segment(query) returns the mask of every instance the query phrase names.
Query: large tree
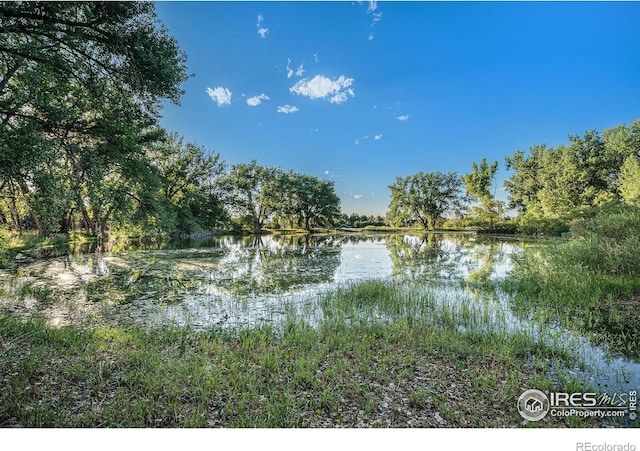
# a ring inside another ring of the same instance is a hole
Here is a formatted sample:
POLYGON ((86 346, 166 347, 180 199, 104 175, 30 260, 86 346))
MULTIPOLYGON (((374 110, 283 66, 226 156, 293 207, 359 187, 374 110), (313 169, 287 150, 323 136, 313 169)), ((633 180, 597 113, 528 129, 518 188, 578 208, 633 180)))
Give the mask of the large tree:
POLYGON ((0 2, 0 188, 4 201, 4 210, 11 210, 14 227, 22 222, 19 215, 29 212, 41 234, 66 229, 72 211, 81 211, 85 228, 95 233, 104 231, 107 220, 115 214, 114 206, 120 201, 112 198, 125 178, 136 178, 145 141, 150 135, 144 131, 156 122, 161 100, 165 98, 177 103, 182 92, 180 86, 186 79, 185 56, 175 41, 156 20, 154 3, 142 2, 0 2), (57 193, 50 203, 41 202, 53 192, 57 193))
POLYGON ((532 216, 549 218, 560 217, 578 209, 601 205, 609 201, 620 197, 621 171, 623 163, 640 152, 640 121, 635 120, 630 127, 622 125, 609 129, 605 129, 601 134, 594 130, 586 131, 583 136, 569 135, 569 144, 555 147, 533 146, 528 153, 518 151, 512 156, 506 156, 507 168, 515 171, 505 182, 511 205, 532 216))
POLYGON ((490 166, 484 157, 478 167, 477 162, 472 162, 472 172, 461 176, 461 180, 465 187, 467 194, 477 199, 483 208, 487 210, 491 208, 494 197, 490 190, 498 167, 498 162, 494 161, 490 166))
POLYGON ((286 174, 284 188, 286 200, 283 205, 284 210, 298 217, 305 230, 310 230, 312 224, 317 226, 327 224, 331 224, 340 215, 340 199, 335 192, 334 183, 330 181, 320 179, 310 175, 296 173, 291 171, 286 174))
POLYGON ((259 235, 267 220, 271 218, 273 214, 282 209, 284 199, 282 190, 283 182, 283 171, 278 168, 272 168, 260 165, 253 159, 249 164, 235 164, 221 182, 225 192, 225 204, 230 211, 230 215, 241 221, 243 225, 249 227, 252 233, 259 235))
POLYGON ((149 158, 161 177, 162 194, 176 214, 176 226, 179 232, 188 233, 196 229, 209 229, 217 226, 225 221, 226 215, 221 200, 220 184, 226 165, 220 158, 219 154, 206 151, 203 147, 190 142, 185 143, 179 135, 173 133, 168 135, 159 143, 153 146, 149 158))
POLYGON ((428 173, 420 172, 408 177, 397 177, 395 183, 389 186, 391 193, 391 200, 389 208, 389 218, 394 225, 405 225, 416 222, 420 223, 424 229, 432 230, 446 211, 459 207, 461 203, 461 182, 456 172, 442 173, 438 171, 428 173))
POLYGON ((476 162, 472 162, 472 172, 461 176, 461 180, 465 187, 466 192, 469 197, 474 198, 479 202, 479 206, 472 207, 471 212, 472 216, 485 225, 488 221, 489 228, 492 228, 494 223, 499 217, 500 211, 502 208, 502 202, 495 200, 494 195, 491 190, 496 172, 498 168, 498 162, 494 161, 490 166, 487 162, 486 158, 482 158, 479 166, 476 162))

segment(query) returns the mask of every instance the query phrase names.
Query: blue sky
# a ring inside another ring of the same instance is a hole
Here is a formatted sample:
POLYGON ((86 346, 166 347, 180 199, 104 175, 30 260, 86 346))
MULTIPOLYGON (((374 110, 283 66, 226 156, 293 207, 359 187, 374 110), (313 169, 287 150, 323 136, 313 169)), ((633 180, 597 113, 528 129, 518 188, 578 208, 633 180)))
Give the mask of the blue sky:
POLYGON ((189 72, 196 75, 185 83, 181 106, 165 105, 161 124, 222 157, 229 165, 257 160, 260 164, 298 171, 334 181, 345 213, 385 214, 389 201, 388 185, 398 176, 407 176, 419 171, 470 172, 472 160, 499 160, 496 197, 506 199, 501 183, 508 176, 503 157, 536 144, 558 145, 568 142, 567 134, 580 134, 592 128, 600 130, 640 118, 640 8, 639 2, 491 2, 158 2, 157 15, 188 56, 189 72))

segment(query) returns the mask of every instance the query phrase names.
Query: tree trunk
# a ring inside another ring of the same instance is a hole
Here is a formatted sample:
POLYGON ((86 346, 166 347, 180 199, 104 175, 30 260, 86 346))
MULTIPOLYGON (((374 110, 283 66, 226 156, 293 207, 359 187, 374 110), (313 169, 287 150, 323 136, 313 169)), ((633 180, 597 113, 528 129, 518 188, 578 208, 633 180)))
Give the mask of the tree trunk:
POLYGON ((60 220, 60 232, 63 233, 67 234, 70 232, 71 228, 71 221, 72 215, 73 213, 71 209, 63 214, 60 220))
POLYGON ((25 198, 25 202, 29 210, 38 230, 38 235, 42 237, 45 233, 44 227, 40 217, 38 215, 34 208, 30 205, 29 198, 30 193, 26 182, 22 181, 20 184, 21 191, 25 198))

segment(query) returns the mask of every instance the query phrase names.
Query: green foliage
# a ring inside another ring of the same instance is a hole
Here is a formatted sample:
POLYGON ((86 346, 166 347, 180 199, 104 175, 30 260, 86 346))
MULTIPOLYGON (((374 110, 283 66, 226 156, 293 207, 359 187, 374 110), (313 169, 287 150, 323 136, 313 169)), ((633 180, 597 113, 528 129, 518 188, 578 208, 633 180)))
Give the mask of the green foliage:
POLYGON ((230 211, 231 215, 241 219, 240 223, 254 234, 260 234, 262 229, 266 222, 278 209, 282 208, 284 201, 283 193, 281 189, 283 182, 283 171, 278 168, 271 168, 259 165, 254 160, 247 164, 240 164, 234 165, 226 176, 222 179, 221 184, 224 188, 225 198, 224 202, 230 211))
POLYGON ((187 79, 184 55, 175 41, 157 21, 153 4, 145 2, 1 2, 0 7, 1 26, 0 43, 0 187, 3 195, 0 209, 14 230, 21 230, 25 221, 24 216, 29 215, 41 235, 62 231, 68 232, 77 217, 88 232, 98 235, 108 231, 118 217, 132 205, 125 198, 136 198, 142 208, 148 208, 134 188, 143 178, 136 170, 143 166, 142 146, 148 137, 145 131, 157 121, 161 99, 177 102, 181 93, 180 84, 187 79))
POLYGON ((340 212, 340 199, 335 192, 334 182, 320 179, 311 175, 301 174, 291 171, 282 175, 283 179, 282 188, 285 200, 280 209, 281 214, 292 215, 297 218, 298 224, 302 223, 304 229, 309 231, 312 225, 319 227, 333 225, 340 212))
POLYGON ((173 211, 175 223, 174 227, 180 233, 189 233, 193 231, 204 229, 211 229, 226 223, 227 217, 220 199, 221 195, 219 183, 226 165, 220 159, 220 155, 215 153, 209 153, 202 147, 190 142, 185 143, 176 133, 165 136, 161 141, 152 146, 148 153, 160 182, 162 192, 161 196, 167 204, 166 208, 173 211))
POLYGON ((517 227, 519 232, 525 235, 538 236, 553 236, 557 237, 561 236, 569 231, 569 220, 565 218, 561 218, 545 217, 541 215, 533 213, 526 212, 517 218, 517 227))
POLYGON ((340 225, 346 225, 351 226, 355 228, 376 227, 382 227, 386 225, 386 221, 382 216, 366 215, 354 213, 350 214, 343 213, 340 218, 340 225))
POLYGON ((540 251, 526 253, 517 263, 508 284, 516 294, 516 305, 524 311, 539 310, 546 313, 552 320, 593 333, 617 349, 637 356, 638 342, 628 338, 640 336, 640 330, 637 325, 637 316, 640 312, 638 301, 640 282, 640 208, 620 202, 612 202, 602 206, 584 211, 581 218, 574 220, 566 240, 555 243, 540 251))
POLYGON ((621 197, 626 201, 640 206, 640 151, 639 149, 639 156, 631 155, 625 160, 620 170, 619 185, 618 189, 621 197))
POLYGON ((0 269, 3 269, 9 267, 11 263, 9 248, 9 233, 6 226, 0 226, 0 269))
POLYGON ((496 172, 498 168, 498 162, 496 161, 489 166, 487 163, 486 158, 483 158, 479 167, 474 161, 472 164, 472 172, 462 176, 461 180, 465 187, 467 194, 477 199, 485 210, 489 210, 494 197, 490 190, 496 172))
POLYGON ((339 215, 340 200, 335 191, 334 183, 312 176, 291 171, 285 173, 279 168, 272 168, 261 166, 255 160, 250 163, 234 165, 227 176, 223 178, 220 184, 224 191, 224 202, 238 225, 244 230, 254 234, 260 234, 263 227, 269 222, 294 228, 301 227, 309 231, 312 226, 320 227, 334 224, 339 215))
POLYGON ((571 253, 578 255, 583 264, 592 271, 613 276, 625 275, 634 276, 640 276, 640 207, 619 202, 612 202, 588 213, 586 217, 575 222, 571 228, 570 237, 574 238, 571 243, 571 253))
POLYGON ((406 178, 397 177, 395 183, 389 186, 391 193, 391 201, 388 216, 393 225, 401 225, 406 226, 418 222, 424 229, 433 230, 437 221, 441 220, 444 213, 460 206, 461 202, 460 192, 462 183, 456 173, 452 172, 447 173, 435 172, 427 173, 419 172, 406 178))
POLYGON ((637 157, 640 144, 640 121, 636 120, 629 126, 621 125, 611 129, 606 129, 600 134, 594 130, 585 132, 583 136, 569 136, 570 143, 553 148, 542 145, 534 145, 526 155, 524 151, 517 151, 511 156, 506 157, 507 168, 516 171, 505 183, 509 196, 510 206, 535 217, 545 219, 566 217, 578 210, 601 205, 625 195, 632 197, 638 180, 633 169, 634 164, 630 158, 637 157))

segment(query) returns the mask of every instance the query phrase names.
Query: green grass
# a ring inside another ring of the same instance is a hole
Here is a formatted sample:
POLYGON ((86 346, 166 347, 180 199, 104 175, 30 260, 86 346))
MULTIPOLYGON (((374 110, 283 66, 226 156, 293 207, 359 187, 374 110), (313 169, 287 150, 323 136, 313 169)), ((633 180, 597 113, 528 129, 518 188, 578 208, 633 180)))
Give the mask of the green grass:
POLYGON ((614 350, 631 357, 640 357, 640 325, 637 320, 640 315, 640 208, 615 203, 589 213, 582 219, 574 223, 567 240, 537 249, 529 250, 516 263, 512 275, 504 284, 505 288, 514 295, 514 305, 522 313, 528 315, 532 313, 540 320, 558 322, 563 325, 590 334, 595 340, 606 343, 614 350))
MULTIPOLYGON (((506 334, 497 327, 481 330, 481 313, 468 306, 466 313, 437 302, 437 295, 427 289, 393 282, 365 281, 328 294, 320 301, 325 313, 334 312, 314 327, 292 317, 283 327, 260 327, 242 330, 213 329, 198 333, 182 327, 147 331, 133 327, 102 326, 89 331, 74 327, 53 329, 34 319, 24 323, 15 318, 0 319, 0 426, 51 427, 338 427, 517 427, 524 424, 515 407, 518 396, 526 389, 546 386, 563 389, 545 375, 550 361, 571 359, 567 355, 524 334, 506 334)), ((563 421, 547 417, 539 426, 563 426, 563 421)), ((577 424, 592 427, 592 421, 577 424)))

